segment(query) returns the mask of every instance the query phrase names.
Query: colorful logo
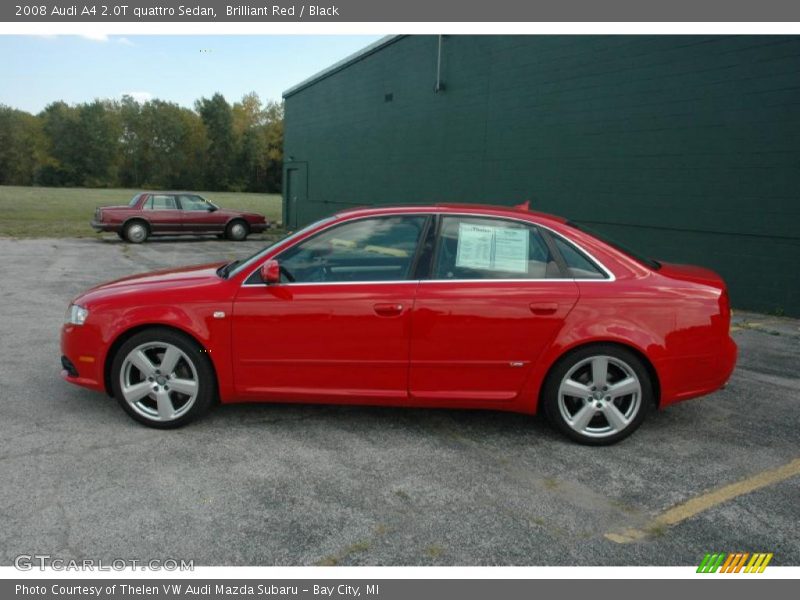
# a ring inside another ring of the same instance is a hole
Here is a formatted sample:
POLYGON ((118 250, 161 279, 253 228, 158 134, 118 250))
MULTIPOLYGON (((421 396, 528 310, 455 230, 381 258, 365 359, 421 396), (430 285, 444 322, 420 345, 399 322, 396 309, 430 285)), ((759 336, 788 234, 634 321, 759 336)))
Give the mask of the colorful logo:
POLYGON ((704 557, 697 569, 697 573, 736 573, 763 573, 773 556, 773 553, 756 553, 739 552, 735 553, 707 553, 704 557))

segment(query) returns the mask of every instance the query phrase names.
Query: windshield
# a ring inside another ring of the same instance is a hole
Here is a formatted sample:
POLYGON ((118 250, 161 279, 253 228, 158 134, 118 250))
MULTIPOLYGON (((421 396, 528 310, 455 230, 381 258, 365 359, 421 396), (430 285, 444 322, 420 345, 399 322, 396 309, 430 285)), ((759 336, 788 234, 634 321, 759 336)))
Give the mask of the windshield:
POLYGON ((657 261, 630 248, 624 244, 613 239, 608 236, 582 224, 578 224, 572 221, 568 221, 567 225, 591 235, 625 254, 648 267, 657 270, 661 268, 661 264, 657 261))
POLYGON ((337 217, 326 217, 303 228, 287 235, 281 238, 247 258, 235 261, 226 266, 224 273, 226 278, 236 274, 246 269, 275 247, 283 244, 304 234, 308 231, 329 222, 334 221, 337 217))
POLYGON ((141 194, 135 194, 130 201, 128 205, 128 207, 134 207, 136 204, 141 194))

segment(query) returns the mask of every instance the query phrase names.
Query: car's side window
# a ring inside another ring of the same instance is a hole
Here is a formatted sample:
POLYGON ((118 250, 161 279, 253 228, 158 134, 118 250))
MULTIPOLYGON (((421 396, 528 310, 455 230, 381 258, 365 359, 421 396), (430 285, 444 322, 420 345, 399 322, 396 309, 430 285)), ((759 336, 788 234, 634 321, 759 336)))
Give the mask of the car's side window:
POLYGON ((554 241, 558 251, 563 258, 572 277, 578 279, 605 279, 607 277, 593 261, 577 248, 559 236, 551 236, 554 241))
POLYGON ((277 257, 281 265, 282 281, 299 283, 332 282, 399 281, 407 279, 410 275, 419 242, 428 217, 424 215, 391 216, 361 219, 333 227, 286 250, 277 257))
POLYGON ((207 211, 210 206, 204 199, 198 196, 190 195, 181 195, 180 198, 181 209, 188 211, 207 211))
POLYGON ((533 225, 511 220, 463 216, 444 216, 442 220, 436 247, 432 279, 443 280, 476 279, 532 279, 561 278, 562 274, 538 228, 533 225))
POLYGON ((171 195, 155 194, 148 199, 144 206, 145 210, 176 210, 176 204, 175 197, 171 195))

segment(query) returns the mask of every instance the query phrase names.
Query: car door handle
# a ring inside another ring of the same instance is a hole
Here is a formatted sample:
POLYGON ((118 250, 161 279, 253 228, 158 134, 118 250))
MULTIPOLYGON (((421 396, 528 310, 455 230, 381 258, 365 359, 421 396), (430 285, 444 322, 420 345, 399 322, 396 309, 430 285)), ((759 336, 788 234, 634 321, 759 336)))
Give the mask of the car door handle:
POLYGON ((529 303, 529 308, 534 315, 550 315, 555 313, 558 309, 558 304, 556 303, 539 302, 529 303))
POLYGON ((389 317, 390 316, 396 316, 402 313, 403 309, 403 304, 397 303, 379 303, 374 305, 374 310, 377 315, 389 317))

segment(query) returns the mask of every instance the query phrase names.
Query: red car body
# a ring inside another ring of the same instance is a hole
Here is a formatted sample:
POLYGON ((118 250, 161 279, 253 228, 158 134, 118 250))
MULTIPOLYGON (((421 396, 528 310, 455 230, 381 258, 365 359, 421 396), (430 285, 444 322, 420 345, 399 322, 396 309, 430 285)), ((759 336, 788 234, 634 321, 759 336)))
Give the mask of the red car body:
POLYGON ((145 237, 161 235, 229 234, 232 223, 242 223, 246 228, 246 234, 263 232, 269 225, 264 215, 220 208, 192 192, 146 192, 135 195, 128 205, 98 207, 90 224, 97 231, 118 233, 121 237, 125 236, 127 227, 137 222, 145 224, 147 233, 145 237))
POLYGON ((657 270, 557 217, 520 209, 470 205, 440 205, 424 207, 368 208, 346 211, 278 243, 227 279, 218 276, 219 263, 131 276, 90 290, 73 301, 90 312, 85 324, 63 326, 62 351, 75 372, 61 372, 66 381, 110 394, 109 371, 115 351, 129 335, 155 325, 173 328, 195 339, 212 360, 220 402, 272 401, 475 408, 537 413, 543 381, 558 359, 575 348, 598 343, 618 344, 640 357, 652 376, 655 398, 660 408, 722 388, 735 368, 737 348, 729 334, 730 310, 725 284, 717 274, 703 268, 664 263, 657 270), (441 216, 462 215, 514 220, 536 225, 575 243, 604 267, 609 277, 601 280, 572 279, 443 281, 424 279, 389 282, 312 283, 267 285, 252 279, 262 265, 291 247, 335 225, 368 217, 409 214, 441 216))

